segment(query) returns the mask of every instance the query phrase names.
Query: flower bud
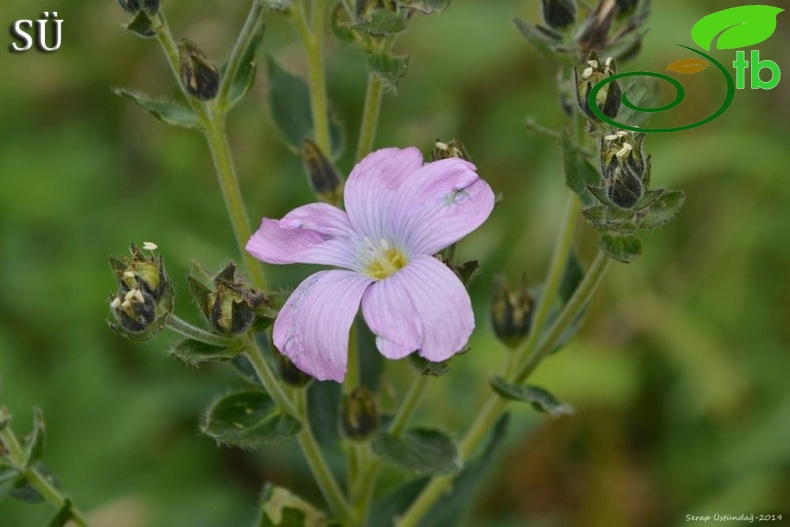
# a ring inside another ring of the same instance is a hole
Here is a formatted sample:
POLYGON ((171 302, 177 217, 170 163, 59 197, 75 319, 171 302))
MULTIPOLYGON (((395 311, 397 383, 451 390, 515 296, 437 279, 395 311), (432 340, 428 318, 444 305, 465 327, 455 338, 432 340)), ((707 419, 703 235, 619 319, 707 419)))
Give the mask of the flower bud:
POLYGON ((305 139, 304 143, 300 152, 300 156, 308 176, 311 188, 317 197, 322 200, 329 203, 338 203, 342 195, 343 183, 339 174, 331 162, 324 154, 315 142, 310 139, 305 139))
POLYGON ((193 43, 186 39, 182 39, 179 46, 179 54, 180 58, 179 71, 182 84, 187 93, 203 101, 208 101, 214 99, 218 93, 220 78, 219 70, 211 63, 203 52, 193 43))
POLYGON ((353 441, 362 441, 374 434, 378 427, 378 415, 375 402, 371 393, 365 386, 358 386, 349 394, 344 395, 341 413, 343 431, 346 437, 353 441))
POLYGON ((601 140, 600 163, 607 195, 612 202, 619 207, 626 209, 632 209, 642 197, 649 182, 647 178, 650 159, 645 157, 643 150, 643 142, 646 134, 634 134, 621 130, 605 136, 601 140))
POLYGON ((160 4, 160 0, 118 0, 119 5, 128 13, 134 15, 138 13, 142 10, 149 16, 155 15, 159 10, 160 4))
POLYGON ((576 17, 576 6, 574 0, 542 0, 543 17, 547 25, 554 29, 562 29, 574 24, 576 17))
POLYGON ((235 264, 230 263, 224 270, 220 272, 214 280, 215 291, 209 293, 204 302, 199 301, 199 305, 204 309, 204 313, 216 331, 223 334, 233 335, 246 332, 255 319, 255 308, 264 301, 263 295, 254 290, 245 287, 243 283, 235 278, 236 268, 235 264))
POLYGON ((455 139, 445 143, 438 139, 435 141, 435 146, 431 153, 432 161, 450 158, 459 158, 470 162, 469 156, 463 144, 459 140, 455 139))
MULTIPOLYGON (((131 256, 120 259, 111 258, 110 263, 119 286, 119 292, 110 296, 109 303, 118 325, 110 324, 114 329, 127 336, 141 340, 152 338, 163 328, 169 314, 173 310, 174 298, 172 284, 166 273, 162 256, 146 256, 137 245, 131 244, 131 256)), ((153 243, 145 242, 144 249, 153 253, 157 248, 153 243)))
POLYGON ((278 352, 274 352, 275 360, 277 364, 277 368, 281 378, 285 384, 295 388, 301 388, 306 386, 313 378, 299 369, 289 358, 278 352))
MULTIPOLYGON (((579 107, 590 119, 598 120, 597 116, 593 113, 588 100, 593 87, 606 78, 616 74, 617 68, 616 61, 610 57, 603 61, 599 60, 597 53, 592 51, 582 70, 574 69, 577 92, 577 100, 579 107)), ((598 94, 596 98, 596 103, 606 117, 613 119, 617 116, 622 103, 622 91, 618 82, 615 80, 608 83, 598 94)))
POLYGON ((534 299, 527 287, 524 279, 515 287, 511 288, 501 276, 496 278, 490 314, 494 332, 501 342, 512 348, 517 347, 529 334, 531 328, 534 299))

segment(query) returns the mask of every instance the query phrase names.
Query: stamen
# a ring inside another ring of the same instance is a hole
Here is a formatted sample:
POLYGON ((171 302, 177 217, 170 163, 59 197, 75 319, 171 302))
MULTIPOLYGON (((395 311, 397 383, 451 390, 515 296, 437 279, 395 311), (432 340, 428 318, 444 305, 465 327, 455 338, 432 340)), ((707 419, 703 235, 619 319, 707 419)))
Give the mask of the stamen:
POLYGON ((589 67, 583 71, 582 76, 583 79, 588 79, 592 76, 593 72, 593 68, 589 67))
POLYGON ((633 149, 632 145, 628 143, 624 143, 622 149, 618 151, 615 155, 619 158, 621 158, 627 156, 633 149))
POLYGON ((604 139, 608 141, 613 141, 618 139, 618 135, 614 134, 610 134, 612 135, 608 135, 604 136, 604 139))
POLYGON ((596 69, 600 66, 599 65, 598 61, 594 60, 588 60, 587 63, 591 68, 596 69))
POLYGON ((120 298, 119 297, 115 297, 112 301, 110 305, 112 309, 116 310, 121 306, 122 302, 120 298))
POLYGON ((153 251, 158 249, 158 245, 152 242, 145 241, 147 242, 143 242, 143 248, 144 250, 153 251))

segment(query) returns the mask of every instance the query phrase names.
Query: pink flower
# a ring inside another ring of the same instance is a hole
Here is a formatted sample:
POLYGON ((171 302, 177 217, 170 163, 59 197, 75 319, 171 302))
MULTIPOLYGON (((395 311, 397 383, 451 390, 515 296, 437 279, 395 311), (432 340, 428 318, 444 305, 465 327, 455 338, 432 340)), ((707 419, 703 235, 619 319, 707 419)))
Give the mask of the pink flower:
POLYGON ((306 263, 332 265, 343 269, 320 271, 304 280, 288 299, 273 325, 274 345, 300 369, 321 380, 343 381, 347 366, 349 330, 360 304, 365 321, 374 333, 378 350, 387 358, 400 359, 416 351, 430 361, 444 361, 462 349, 475 328, 470 298, 462 283, 452 271, 433 256, 480 226, 492 211, 495 196, 487 183, 479 178, 472 164, 456 157, 425 164, 419 150, 413 147, 404 149, 390 148, 373 152, 355 166, 345 185, 344 198, 346 211, 319 202, 294 209, 278 221, 265 218, 245 249, 260 261, 276 264, 306 263))

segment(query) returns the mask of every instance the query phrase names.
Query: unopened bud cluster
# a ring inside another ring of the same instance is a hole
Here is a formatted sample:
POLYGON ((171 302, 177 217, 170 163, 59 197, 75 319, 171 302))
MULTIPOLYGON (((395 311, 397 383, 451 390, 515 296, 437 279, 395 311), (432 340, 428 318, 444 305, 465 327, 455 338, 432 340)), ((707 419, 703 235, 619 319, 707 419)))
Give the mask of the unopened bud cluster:
POLYGON ((174 298, 172 284, 166 272, 162 256, 154 254, 157 249, 155 244, 146 241, 142 250, 136 245, 132 244, 130 250, 131 255, 120 259, 111 258, 110 263, 119 286, 118 292, 110 297, 109 302, 111 310, 117 323, 114 328, 126 334, 143 338, 153 337, 163 327, 167 317, 173 308, 174 298), (149 251, 150 255, 144 253, 149 251))

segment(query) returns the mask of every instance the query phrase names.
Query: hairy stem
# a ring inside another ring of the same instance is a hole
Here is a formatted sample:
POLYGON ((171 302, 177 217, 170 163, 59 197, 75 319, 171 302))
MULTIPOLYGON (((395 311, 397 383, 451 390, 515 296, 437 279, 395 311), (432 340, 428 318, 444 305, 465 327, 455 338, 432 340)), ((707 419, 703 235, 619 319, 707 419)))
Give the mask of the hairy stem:
POLYGON ((372 151, 378 122, 383 91, 382 81, 377 75, 372 72, 368 74, 368 81, 363 111, 363 115, 360 128, 360 133, 356 153, 356 160, 359 161, 372 151))
MULTIPOLYGON (((7 451, 8 458, 16 469, 23 475, 28 482, 45 500, 59 510, 63 507, 67 498, 53 485, 51 481, 34 467, 24 468, 26 458, 23 448, 19 443, 16 436, 11 429, 10 425, 6 425, 0 432, 0 441, 7 451)), ((90 527, 84 513, 72 504, 71 511, 71 518, 74 524, 80 527, 90 527)), ((0 408, 0 419, 7 417, 6 408, 0 408)))
POLYGON ((227 347, 236 347, 240 345, 240 341, 236 339, 217 335, 197 327, 185 321, 174 314, 169 314, 167 321, 167 327, 176 332, 186 337, 211 345, 227 347))

